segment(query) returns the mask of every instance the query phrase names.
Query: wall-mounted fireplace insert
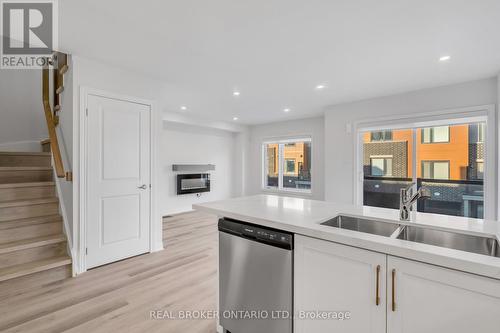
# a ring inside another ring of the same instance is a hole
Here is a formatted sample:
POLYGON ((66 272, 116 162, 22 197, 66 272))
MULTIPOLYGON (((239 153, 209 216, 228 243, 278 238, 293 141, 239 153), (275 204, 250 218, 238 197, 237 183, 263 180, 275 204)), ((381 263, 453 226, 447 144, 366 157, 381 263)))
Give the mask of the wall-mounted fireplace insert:
POLYGON ((194 193, 209 192, 210 190, 210 173, 200 173, 196 174, 177 174, 177 195, 184 194, 194 193))

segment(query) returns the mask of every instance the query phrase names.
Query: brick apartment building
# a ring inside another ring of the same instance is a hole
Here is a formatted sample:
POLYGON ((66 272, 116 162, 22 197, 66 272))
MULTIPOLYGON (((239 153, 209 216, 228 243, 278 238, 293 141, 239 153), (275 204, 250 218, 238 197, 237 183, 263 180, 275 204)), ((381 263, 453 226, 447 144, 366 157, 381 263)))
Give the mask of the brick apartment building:
POLYGON ((423 211, 447 214, 482 218, 483 212, 484 137, 485 133, 484 124, 459 125, 422 128, 416 130, 416 142, 413 142, 413 129, 403 130, 368 132, 364 134, 363 153, 363 159, 365 180, 364 185, 364 203, 368 205, 397 208, 399 204, 399 188, 410 185, 415 171, 420 186, 425 186, 431 190, 432 199, 419 203, 419 211, 423 211), (416 144, 416 163, 413 163, 413 144, 416 144), (417 170, 412 170, 415 164, 417 170))
MULTIPOLYGON (((283 179, 284 187, 291 188, 310 188, 311 184, 311 177, 310 173, 311 167, 311 142, 295 142, 285 144, 283 148, 283 179)), ((267 144, 267 169, 268 180, 267 184, 271 186, 278 186, 279 160, 278 155, 279 145, 277 144, 267 144)))

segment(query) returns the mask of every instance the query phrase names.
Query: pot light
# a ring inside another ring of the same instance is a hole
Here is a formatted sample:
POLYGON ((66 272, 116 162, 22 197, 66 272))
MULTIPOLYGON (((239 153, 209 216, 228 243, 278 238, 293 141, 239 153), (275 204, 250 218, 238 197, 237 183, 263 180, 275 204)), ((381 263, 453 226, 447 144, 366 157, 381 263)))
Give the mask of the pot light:
POLYGON ((240 92, 238 91, 234 91, 233 94, 233 96, 240 96, 240 92))
POLYGON ((233 117, 233 121, 236 121, 240 118, 237 117, 233 117))
POLYGON ((186 106, 182 106, 179 108, 183 111, 186 111, 187 109, 187 107, 186 106))
POLYGON ((320 84, 316 86, 315 89, 317 90, 321 90, 327 87, 323 84, 320 84))
POLYGON ((445 56, 443 56, 439 58, 440 63, 441 62, 445 62, 450 60, 451 58, 451 56, 447 55, 445 56))
POLYGON ((286 113, 290 112, 290 108, 285 108, 283 111, 286 113))

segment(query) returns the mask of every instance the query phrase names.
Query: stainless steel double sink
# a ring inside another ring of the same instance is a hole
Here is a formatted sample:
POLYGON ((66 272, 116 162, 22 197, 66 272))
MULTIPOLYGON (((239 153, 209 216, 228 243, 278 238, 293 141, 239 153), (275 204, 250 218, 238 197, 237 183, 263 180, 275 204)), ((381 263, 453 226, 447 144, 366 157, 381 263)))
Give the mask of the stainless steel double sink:
POLYGON ((500 245, 497 239, 490 237, 478 236, 417 226, 403 225, 396 223, 387 222, 344 215, 340 215, 321 224, 327 226, 350 230, 415 242, 458 250, 500 258, 500 245))

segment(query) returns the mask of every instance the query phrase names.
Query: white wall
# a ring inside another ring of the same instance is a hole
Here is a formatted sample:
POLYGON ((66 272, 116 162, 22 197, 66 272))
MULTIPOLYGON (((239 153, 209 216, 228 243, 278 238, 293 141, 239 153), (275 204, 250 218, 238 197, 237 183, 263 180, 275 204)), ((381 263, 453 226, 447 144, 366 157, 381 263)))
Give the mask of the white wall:
MULTIPOLYGON (((73 70, 72 58, 68 56, 68 70, 64 76, 64 90, 60 97, 61 109, 59 113, 59 124, 56 130, 65 171, 73 172, 73 117, 74 107, 73 103, 74 93, 73 70)), ((56 178, 56 184, 61 206, 61 213, 63 217, 66 234, 68 238, 68 242, 71 252, 73 252, 73 195, 74 197, 73 188, 74 183, 63 178, 56 178)))
MULTIPOLYGON (((430 89, 329 107, 324 111, 326 116, 260 125, 250 127, 248 131, 217 125, 211 130, 199 130, 200 126, 204 121, 191 122, 177 115, 166 117, 167 123, 158 118, 157 167, 157 215, 154 220, 161 227, 160 216, 190 209, 191 202, 220 199, 234 195, 263 193, 261 183, 262 164, 261 145, 264 140, 307 135, 312 136, 312 171, 313 193, 306 198, 353 203, 354 135, 346 130, 349 124, 360 120, 392 115, 409 114, 477 105, 497 104, 499 96, 497 78, 450 86, 430 89), (213 176, 213 193, 204 195, 199 199, 194 196, 179 197, 175 196, 174 175, 170 170, 173 163, 214 163, 217 169, 213 176)), ((73 124, 74 134, 78 137, 80 105, 80 87, 84 86, 155 101, 155 108, 162 116, 170 88, 165 83, 118 68, 86 59, 74 58, 74 110, 73 124)), ((75 184, 78 185, 78 141, 73 143, 73 169, 75 173, 75 184)), ((74 225, 77 230, 78 216, 78 186, 75 190, 74 225)))
POLYGON ((163 216, 192 210, 192 204, 230 198, 236 192, 234 187, 236 145, 235 134, 225 131, 169 122, 164 121, 160 144, 160 158, 161 164, 159 181, 161 190, 159 196, 158 206, 163 216), (177 195, 176 180, 177 172, 172 172, 172 164, 215 164, 215 171, 210 171, 211 177, 211 191, 203 193, 199 197, 195 194, 177 195))
POLYGON ((79 207, 80 182, 79 177, 79 139, 80 116, 85 111, 81 109, 80 100, 80 88, 85 87, 106 91, 115 94, 129 96, 152 101, 157 114, 153 124, 156 132, 155 141, 156 160, 154 164, 156 168, 156 184, 153 188, 154 198, 156 207, 153 218, 153 227, 155 234, 153 249, 159 249, 162 245, 162 223, 161 216, 191 209, 191 204, 197 200, 222 199, 233 194, 232 177, 242 178, 239 169, 231 172, 228 161, 237 149, 233 143, 234 139, 229 132, 236 132, 245 129, 240 126, 225 125, 220 122, 191 121, 187 117, 176 114, 166 114, 165 112, 171 86, 160 81, 114 66, 79 57, 73 57, 74 106, 73 125, 74 135, 73 150, 74 190, 73 223, 73 235, 75 247, 78 247, 79 207), (202 195, 201 199, 196 199, 191 196, 180 198, 173 196, 174 187, 172 183, 173 176, 170 171, 172 163, 186 163, 191 161, 198 163, 211 163, 216 164, 217 179, 227 172, 228 177, 227 181, 213 181, 214 193, 209 195, 202 195), (201 124, 220 129, 215 131, 199 129, 201 124), (197 130, 189 129, 189 123, 197 125, 197 130), (163 118, 168 119, 166 130, 163 126, 163 118))
POLYGON ((497 195, 497 219, 500 219, 500 72, 497 77, 497 108, 496 106, 497 114, 497 169, 495 170, 497 174, 497 187, 499 191, 497 195))
POLYGON ((420 113, 473 106, 496 104, 498 95, 497 78, 483 80, 407 93, 328 107, 325 112, 325 167, 326 171, 325 184, 325 199, 329 201, 347 203, 353 203, 354 189, 355 156, 354 155, 355 134, 347 130, 354 122, 369 119, 375 119, 381 116, 416 115, 420 113))
POLYGON ((38 151, 42 150, 39 141, 48 137, 44 114, 41 93, 41 70, 1 70, 0 77, 0 150, 19 151, 38 151))
POLYGON ((250 163, 251 160, 249 155, 250 141, 249 130, 246 128, 236 133, 235 134, 235 143, 233 147, 234 151, 234 157, 235 165, 234 163, 233 182, 233 193, 234 197, 243 196, 248 193, 248 187, 247 174, 253 167, 250 163))
MULTIPOLYGON (((43 109, 41 84, 42 76, 41 70, 2 70, 0 76, 0 151, 41 151, 41 140, 48 138, 47 127, 43 109)), ((62 108, 59 114, 60 118, 59 126, 56 128, 63 160, 66 172, 72 170, 73 116, 73 97, 72 66, 70 62, 69 70, 65 76, 65 89, 61 97, 62 108)), ((56 182, 59 196, 61 200, 61 212, 65 220, 65 226, 70 245, 72 241, 72 221, 73 187, 71 182, 57 178, 56 182)))
MULTIPOLYGON (((312 176, 312 195, 297 194, 296 196, 319 200, 323 200, 325 189, 325 173, 324 144, 325 140, 324 131, 324 117, 311 118, 251 126, 249 133, 249 142, 246 175, 246 189, 245 193, 249 195, 261 193, 265 193, 262 189, 262 156, 261 149, 263 141, 271 139, 294 137, 295 136, 312 136, 312 168, 311 172, 312 176)), ((292 195, 288 191, 286 195, 292 195)))
MULTIPOLYGON (((152 101, 157 101, 162 99, 164 95, 164 85, 160 82, 111 65, 75 56, 73 56, 73 81, 74 85, 73 100, 74 109, 73 122, 74 139, 73 144, 74 197, 73 202, 73 242, 76 256, 78 272, 83 268, 80 265, 83 254, 78 249, 85 245, 80 243, 79 227, 80 221, 80 193, 81 189, 80 176, 80 118, 85 112, 80 103, 80 95, 82 87, 97 89, 110 92, 114 94, 129 96, 152 101)), ((162 248, 162 224, 160 215, 158 209, 154 210, 152 218, 153 223, 152 227, 155 237, 152 244, 154 250, 162 248)), ((158 133, 161 128, 161 119, 159 115, 161 112, 161 105, 155 104, 154 108, 156 112, 155 119, 156 128, 154 129, 158 133)), ((160 189, 153 186, 152 192, 155 193, 160 189)), ((157 135, 154 145, 157 143, 159 136, 157 135)), ((151 199, 156 202, 157 195, 151 199)), ((158 164, 157 159, 155 166, 158 164)))

